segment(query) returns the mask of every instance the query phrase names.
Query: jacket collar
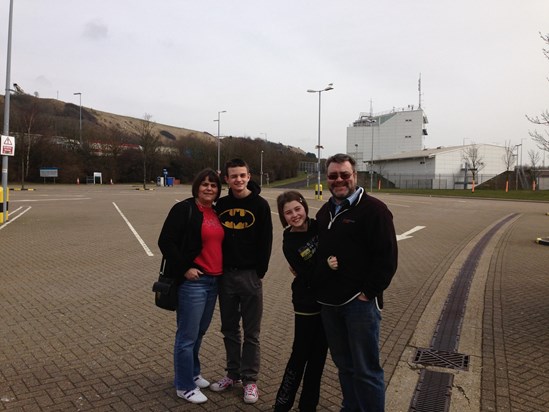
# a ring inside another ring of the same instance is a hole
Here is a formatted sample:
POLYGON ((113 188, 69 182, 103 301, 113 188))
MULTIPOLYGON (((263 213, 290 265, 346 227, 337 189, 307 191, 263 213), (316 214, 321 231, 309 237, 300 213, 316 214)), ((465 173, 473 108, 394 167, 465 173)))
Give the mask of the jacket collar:
POLYGON ((364 189, 358 185, 356 191, 348 197, 342 202, 338 204, 335 203, 334 198, 330 198, 330 208, 332 215, 336 215, 336 214, 349 208, 356 205, 361 199, 364 193, 364 189))

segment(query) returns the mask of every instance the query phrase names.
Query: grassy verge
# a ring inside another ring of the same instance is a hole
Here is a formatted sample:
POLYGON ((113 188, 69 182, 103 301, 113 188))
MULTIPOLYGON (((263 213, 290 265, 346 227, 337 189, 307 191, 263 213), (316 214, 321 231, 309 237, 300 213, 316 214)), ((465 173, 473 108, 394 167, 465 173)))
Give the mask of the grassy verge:
POLYGON ((476 190, 473 193, 471 190, 459 189, 452 190, 448 189, 433 190, 425 189, 384 189, 379 192, 381 193, 414 194, 428 196, 441 196, 456 197, 479 198, 488 198, 514 200, 537 201, 545 201, 549 202, 549 191, 529 191, 515 190, 506 192, 503 190, 476 190))
MULTIPOLYGON (((478 189, 473 192, 470 190, 458 189, 383 189, 379 191, 375 188, 373 193, 387 193, 432 196, 462 197, 471 198, 486 198, 515 200, 549 202, 549 190, 540 191, 520 190, 511 190, 507 192, 503 190, 490 190, 478 189)), ((279 188, 289 187, 296 183, 304 183, 300 187, 296 187, 296 190, 307 189, 302 177, 295 178, 275 182, 269 185, 271 187, 281 187, 279 188)), ((317 179, 311 179, 309 189, 313 189, 317 179)), ((328 192, 326 182, 322 180, 322 184, 325 191, 328 192)))

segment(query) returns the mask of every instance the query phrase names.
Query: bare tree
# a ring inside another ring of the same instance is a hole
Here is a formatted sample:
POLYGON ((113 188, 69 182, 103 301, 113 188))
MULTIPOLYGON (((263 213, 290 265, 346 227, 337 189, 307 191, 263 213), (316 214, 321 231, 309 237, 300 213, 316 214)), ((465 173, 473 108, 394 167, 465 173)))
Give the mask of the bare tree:
POLYGON ((143 187, 146 191, 147 173, 151 167, 160 148, 160 136, 156 130, 156 126, 154 122, 151 121, 152 116, 148 114, 145 114, 142 120, 137 127, 138 141, 141 149, 143 164, 143 187))
POLYGON ((463 159, 467 164, 468 169, 471 171, 473 180, 475 183, 477 174, 486 166, 483 161, 483 157, 484 156, 480 155, 479 148, 477 144, 473 143, 473 144, 464 148, 463 153, 463 159))
POLYGON ((111 127, 106 132, 103 141, 101 142, 103 150, 108 157, 108 163, 109 163, 111 179, 117 180, 118 176, 118 162, 121 155, 125 148, 124 144, 128 142, 129 139, 126 132, 118 127, 111 127))
POLYGON ((514 146, 512 146, 510 141, 505 143, 505 152, 503 156, 503 160, 506 167, 506 191, 508 191, 509 183, 509 179, 510 171, 514 165, 515 161, 514 152, 514 146))
MULTIPOLYGON (((529 133, 532 138, 540 149, 549 152, 549 132, 545 131, 545 136, 536 130, 529 133)), ((545 126, 549 127, 549 110, 545 110, 538 116, 526 116, 531 123, 538 125, 545 126)), ((544 43, 549 47, 549 34, 544 35, 540 32, 540 36, 544 43)), ((543 53, 546 58, 549 59, 549 48, 543 48, 543 53)))
POLYGON ((533 182, 537 183, 538 176, 540 175, 539 165, 541 160, 541 156, 540 153, 534 150, 529 150, 528 153, 531 165, 530 172, 531 177, 533 182))
POLYGON ((25 180, 28 176, 30 163, 31 151, 37 140, 38 136, 32 133, 35 129, 36 124, 40 119, 40 111, 37 103, 37 99, 25 94, 18 94, 17 99, 31 99, 27 103, 23 102, 16 112, 16 127, 21 131, 19 134, 20 142, 19 146, 21 165, 21 189, 25 189, 25 180))

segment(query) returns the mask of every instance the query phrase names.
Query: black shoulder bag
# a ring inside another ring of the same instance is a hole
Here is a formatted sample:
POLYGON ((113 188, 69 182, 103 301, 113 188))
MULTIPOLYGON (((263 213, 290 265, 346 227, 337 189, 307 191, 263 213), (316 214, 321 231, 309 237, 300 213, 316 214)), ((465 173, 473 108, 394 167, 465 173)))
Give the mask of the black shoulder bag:
MULTIPOLYGON (((178 288, 179 284, 176 274, 168 273, 168 267, 166 258, 163 255, 160 267, 158 281, 154 282, 152 290, 155 294, 155 305, 160 308, 171 311, 176 311, 178 304, 178 288)), ((189 205, 188 219, 187 224, 190 224, 192 213, 192 205, 189 205)), ((188 236, 188 232, 187 230, 186 236, 188 236)))

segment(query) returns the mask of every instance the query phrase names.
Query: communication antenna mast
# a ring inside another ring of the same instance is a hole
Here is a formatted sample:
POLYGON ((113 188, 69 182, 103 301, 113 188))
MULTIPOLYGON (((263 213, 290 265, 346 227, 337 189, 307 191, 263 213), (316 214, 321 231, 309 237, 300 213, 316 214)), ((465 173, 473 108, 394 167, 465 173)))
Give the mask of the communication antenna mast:
POLYGON ((421 109, 422 94, 421 89, 421 72, 419 75, 418 85, 419 101, 419 109, 421 109))

